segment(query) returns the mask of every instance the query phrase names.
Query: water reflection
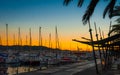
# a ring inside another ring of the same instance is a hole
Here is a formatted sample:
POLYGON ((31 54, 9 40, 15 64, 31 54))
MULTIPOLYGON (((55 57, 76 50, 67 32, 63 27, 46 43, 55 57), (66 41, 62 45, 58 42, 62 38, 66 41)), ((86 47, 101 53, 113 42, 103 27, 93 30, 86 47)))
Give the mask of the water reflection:
POLYGON ((19 73, 29 72, 29 69, 31 70, 30 71, 34 71, 38 69, 38 67, 32 67, 28 68, 30 67, 25 66, 22 66, 18 67, 8 67, 7 73, 9 74, 7 75, 13 75, 19 73))

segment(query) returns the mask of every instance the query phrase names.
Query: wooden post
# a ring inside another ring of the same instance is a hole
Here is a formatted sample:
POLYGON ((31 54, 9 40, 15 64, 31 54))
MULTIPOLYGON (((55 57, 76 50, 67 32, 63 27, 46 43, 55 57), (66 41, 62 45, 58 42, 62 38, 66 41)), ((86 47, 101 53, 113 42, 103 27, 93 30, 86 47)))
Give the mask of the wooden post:
MULTIPOLYGON (((105 49, 102 44, 102 51, 104 59, 104 63, 106 63, 106 58, 105 51, 104 51, 105 49)), ((100 26, 99 29, 100 38, 102 41, 102 36, 100 26)), ((104 67, 105 69, 105 64, 104 67)))
POLYGON ((88 19, 89 27, 89 34, 90 32, 91 41, 93 52, 94 61, 95 61, 96 73, 99 74, 97 63, 95 53, 93 40, 92 34, 92 30, 90 25, 90 21, 88 19))
MULTIPOLYGON (((113 46, 109 46, 108 59, 109 65, 107 65, 111 67, 112 63, 112 54, 111 56, 112 52, 111 53, 112 49, 113 46)), ((111 27, 112 21, 110 21, 109 32, 111 31, 111 27)), ((108 37, 110 37, 110 34, 108 34, 108 37)), ((111 41, 108 43, 111 44, 111 41)))
MULTIPOLYGON (((100 57, 101 65, 102 69, 103 68, 102 61, 101 53, 99 43, 98 44, 98 49, 100 57)), ((98 39, 98 35, 96 25, 96 23, 93 24, 95 25, 96 37, 97 41, 100 41, 98 39)))

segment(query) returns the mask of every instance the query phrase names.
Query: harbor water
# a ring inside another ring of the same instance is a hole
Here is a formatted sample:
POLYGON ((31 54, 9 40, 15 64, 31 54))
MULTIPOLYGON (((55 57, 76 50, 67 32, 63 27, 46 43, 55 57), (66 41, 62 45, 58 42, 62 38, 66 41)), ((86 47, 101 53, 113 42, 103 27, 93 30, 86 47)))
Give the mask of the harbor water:
POLYGON ((27 72, 34 71, 39 69, 39 67, 31 67, 21 66, 19 67, 8 67, 7 73, 9 74, 7 75, 17 75, 18 73, 22 73, 27 72))

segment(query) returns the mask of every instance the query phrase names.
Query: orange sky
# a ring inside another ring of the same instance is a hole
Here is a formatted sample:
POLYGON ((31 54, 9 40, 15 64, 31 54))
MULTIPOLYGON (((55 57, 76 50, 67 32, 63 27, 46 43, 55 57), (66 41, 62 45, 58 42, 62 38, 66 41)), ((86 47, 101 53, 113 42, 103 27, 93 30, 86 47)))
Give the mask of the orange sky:
MULTIPOLYGON (((72 37, 59 37, 59 40, 60 48, 63 49, 77 50, 78 48, 79 46, 79 48, 84 50, 89 49, 90 49, 90 47, 86 45, 82 44, 72 41, 72 37)), ((14 35, 9 32, 8 43, 8 45, 14 45, 14 40, 17 45, 18 43, 18 34, 15 34, 15 41, 14 39, 14 35)), ((38 41, 38 36, 34 36, 36 35, 34 33, 32 36, 32 45, 34 45, 38 46, 39 40, 38 41)), ((49 36, 47 37, 43 36, 45 37, 42 37, 43 39, 42 43, 44 47, 45 46, 49 47, 49 36)), ((6 45, 6 35, 4 31, 1 35, 2 43, 2 45, 6 45)), ((26 45, 26 35, 22 34, 21 38, 22 36, 22 45, 26 45)), ((55 39, 54 35, 51 39, 52 48, 55 48, 56 46, 55 40, 54 37, 55 39)), ((27 43, 29 46, 29 36, 27 36, 27 43)))
MULTIPOLYGON (((18 27, 22 28, 21 29, 22 44, 25 45, 26 43, 26 35, 28 38, 28 44, 29 42, 29 28, 31 28, 32 36, 32 45, 38 45, 38 35, 39 27, 42 27, 42 32, 43 44, 44 46, 48 46, 49 44, 49 36, 50 32, 51 34, 52 47, 55 48, 55 26, 57 26, 58 30, 58 34, 60 46, 61 49, 66 49, 77 50, 77 46, 81 49, 85 50, 88 49, 92 49, 89 46, 74 42, 73 43, 72 39, 84 40, 80 38, 83 37, 90 38, 88 26, 88 23, 87 25, 83 25, 82 18, 87 7, 85 6, 89 4, 89 0, 86 0, 84 6, 83 4, 82 8, 78 8, 76 5, 77 1, 78 0, 75 0, 76 2, 74 2, 67 7, 65 6, 63 6, 63 1, 61 0, 29 0, 11 0, 13 1, 7 0, 0 0, 0 34, 2 41, 2 45, 6 45, 6 37, 5 33, 6 31, 5 26, 7 22, 8 24, 9 30, 9 45, 13 45, 13 36, 15 33, 16 41, 18 40, 18 27)), ((100 27, 103 32, 104 30, 104 34, 107 38, 107 34, 109 30, 110 22, 112 19, 112 24, 116 24, 115 23, 116 18, 109 19, 107 15, 105 19, 104 20, 102 16, 103 16, 104 9, 108 3, 109 1, 106 2, 102 1, 101 2, 96 8, 90 20, 94 39, 95 37, 94 22, 96 22, 97 28, 100 27)))

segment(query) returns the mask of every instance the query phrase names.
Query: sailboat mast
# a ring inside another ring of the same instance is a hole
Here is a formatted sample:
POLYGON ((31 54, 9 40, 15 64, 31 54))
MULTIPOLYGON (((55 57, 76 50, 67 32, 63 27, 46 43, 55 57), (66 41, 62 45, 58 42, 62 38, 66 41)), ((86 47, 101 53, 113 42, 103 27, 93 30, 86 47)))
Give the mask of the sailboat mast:
POLYGON ((22 47, 22 38, 20 36, 20 44, 22 47))
POLYGON ((26 46, 27 44, 27 34, 26 36, 26 46))
POLYGON ((29 31, 30 37, 30 48, 32 44, 31 33, 31 28, 29 29, 30 33, 29 31))
POLYGON ((42 46, 42 36, 41 31, 41 27, 39 27, 39 46, 42 46))
POLYGON ((55 39, 56 37, 56 49, 59 48, 59 41, 57 29, 57 25, 55 28, 55 33, 56 35, 55 39))
POLYGON ((15 45, 15 34, 13 34, 13 45, 15 45))
POLYGON ((2 45, 1 35, 0 38, 0 45, 2 45))
POLYGON ((13 35, 13 42, 14 50, 16 50, 16 38, 14 33, 13 35))
POLYGON ((49 48, 51 48, 51 32, 49 35, 49 48))
POLYGON ((40 45, 40 26, 39 28, 39 47, 40 45))
POLYGON ((104 40, 104 32, 102 30, 102 34, 104 40))
POLYGON ((30 40, 29 45, 29 49, 30 47, 29 52, 29 66, 28 70, 30 73, 30 64, 31 66, 30 61, 30 54, 32 42, 31 35, 31 27, 29 30, 29 42, 30 40))
POLYGON ((18 47, 20 44, 20 26, 18 29, 18 47))
POLYGON ((6 24, 6 39, 7 51, 8 49, 8 24, 6 24))
POLYGON ((57 50, 57 27, 55 27, 55 36, 56 48, 57 50))

